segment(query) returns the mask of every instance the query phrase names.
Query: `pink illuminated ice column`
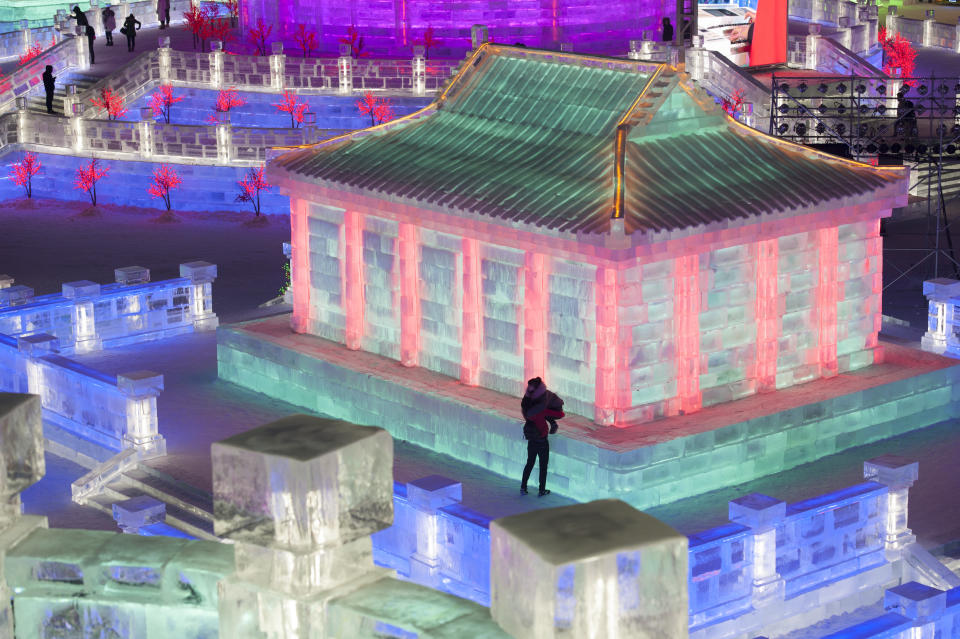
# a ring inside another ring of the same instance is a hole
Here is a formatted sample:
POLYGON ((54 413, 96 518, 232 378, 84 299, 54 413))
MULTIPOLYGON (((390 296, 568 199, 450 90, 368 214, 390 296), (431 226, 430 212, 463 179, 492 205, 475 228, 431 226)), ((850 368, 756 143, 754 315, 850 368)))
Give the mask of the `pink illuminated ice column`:
POLYGON ((757 272, 756 281, 756 303, 755 308, 757 333, 756 356, 756 370, 755 377, 758 391, 776 390, 778 347, 780 332, 780 317, 778 297, 778 240, 775 238, 758 242, 754 245, 757 272))
POLYGON ((401 342, 400 353, 402 365, 410 367, 419 365, 421 313, 420 308, 419 274, 419 229, 414 223, 399 223, 399 252, 400 268, 401 342))
POLYGON ((291 198, 291 283, 293 291, 293 310, 291 322, 291 327, 294 332, 303 333, 309 332, 310 310, 310 261, 308 211, 308 203, 304 200, 291 198))
POLYGON ((627 348, 621 344, 618 313, 619 301, 618 269, 606 267, 598 267, 596 281, 596 330, 597 352, 594 410, 594 421, 599 424, 608 425, 617 425, 617 419, 622 410, 629 407, 629 376, 625 374, 625 360, 621 348, 627 348))
POLYGON ((818 256, 819 279, 816 296, 816 315, 819 327, 817 360, 820 377, 832 377, 838 374, 837 347, 837 336, 838 268, 838 226, 816 230, 818 256))
POLYGON ((868 268, 872 268, 872 282, 871 289, 872 297, 873 329, 868 338, 867 348, 873 348, 874 363, 878 364, 884 361, 884 347, 878 344, 878 335, 882 327, 883 253, 883 240, 880 236, 880 226, 881 220, 878 218, 870 223, 871 225, 867 243, 867 260, 868 268))
POLYGON ((363 235, 364 216, 356 211, 346 211, 344 215, 344 270, 343 287, 345 315, 345 345, 351 350, 359 350, 364 332, 364 308, 363 235))
POLYGON ((677 258, 675 268, 675 291, 674 308, 676 357, 677 365, 677 409, 683 414, 698 411, 702 405, 702 397, 700 389, 700 350, 699 319, 700 303, 699 256, 695 254, 677 258))
POLYGON ((460 380, 463 384, 474 386, 479 385, 479 379, 483 332, 482 314, 483 308, 482 303, 480 243, 476 238, 462 238, 462 275, 463 279, 461 371, 460 380))
MULTIPOLYGON (((546 255, 528 251, 525 256, 523 336, 524 334, 524 374, 527 379, 539 376, 545 377, 547 361, 547 337, 549 301, 549 284, 548 259, 546 255)), ((550 381, 545 379, 549 387, 550 381)))

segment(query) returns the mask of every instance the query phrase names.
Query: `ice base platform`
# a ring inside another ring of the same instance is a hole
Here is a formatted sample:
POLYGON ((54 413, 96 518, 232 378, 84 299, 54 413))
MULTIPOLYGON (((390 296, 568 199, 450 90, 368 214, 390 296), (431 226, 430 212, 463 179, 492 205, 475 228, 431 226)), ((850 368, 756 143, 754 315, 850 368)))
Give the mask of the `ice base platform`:
MULTIPOLYGON (((956 416, 960 398, 960 361, 890 343, 885 343, 885 362, 835 377, 705 408, 696 413, 636 425, 600 426, 587 418, 571 415, 561 421, 560 437, 551 437, 549 488, 579 501, 617 497, 641 510, 772 474, 851 448, 938 423, 956 416)), ((458 380, 420 368, 406 368, 396 361, 312 336, 292 333, 288 314, 217 328, 219 378, 331 417, 385 428, 395 437, 518 480, 526 455, 517 397, 461 384, 458 380)))

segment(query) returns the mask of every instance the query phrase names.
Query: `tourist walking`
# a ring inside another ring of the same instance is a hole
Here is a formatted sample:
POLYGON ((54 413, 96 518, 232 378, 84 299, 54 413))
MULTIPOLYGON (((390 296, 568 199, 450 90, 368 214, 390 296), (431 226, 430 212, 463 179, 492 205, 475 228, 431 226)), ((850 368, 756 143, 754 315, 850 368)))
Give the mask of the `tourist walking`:
POLYGON ((160 24, 160 29, 164 29, 168 27, 170 22, 170 0, 157 0, 157 13, 160 24))
POLYGON ((141 24, 132 13, 125 19, 121 32, 126 36, 128 51, 131 52, 135 50, 135 46, 136 32, 141 28, 141 24))
POLYGON ((115 13, 109 5, 102 10, 102 16, 106 39, 106 46, 113 46, 113 39, 112 32, 116 27, 115 13))
POLYGON ((88 24, 85 28, 85 34, 87 38, 91 64, 95 63, 94 45, 95 41, 95 31, 93 27, 88 24))
POLYGON ((542 497, 552 492, 546 489, 546 482, 549 459, 549 450, 548 435, 556 433, 558 426, 555 420, 565 416, 562 408, 563 400, 554 393, 550 392, 540 377, 536 377, 529 380, 521 405, 521 411, 525 421, 523 432, 527 442, 527 460, 523 471, 521 483, 521 495, 528 494, 527 484, 535 462, 539 464, 539 496, 542 497))
POLYGON ((46 109, 48 114, 53 114, 53 103, 55 88, 55 78, 53 75, 53 65, 46 65, 45 70, 42 75, 42 79, 46 96, 46 109))

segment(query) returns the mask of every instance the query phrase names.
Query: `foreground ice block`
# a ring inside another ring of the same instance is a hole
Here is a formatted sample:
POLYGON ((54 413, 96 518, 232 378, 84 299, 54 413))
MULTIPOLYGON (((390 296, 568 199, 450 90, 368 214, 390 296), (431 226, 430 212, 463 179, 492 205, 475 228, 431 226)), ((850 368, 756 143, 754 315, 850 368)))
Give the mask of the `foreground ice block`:
POLYGON ((235 543, 237 572, 221 584, 221 635, 239 639, 262 637, 292 639, 322 636, 327 600, 382 577, 386 571, 374 567, 370 535, 391 525, 393 517, 393 440, 385 430, 347 422, 297 414, 218 442, 212 445, 215 533, 235 543))
POLYGON ((42 478, 45 472, 45 462, 43 452, 43 441, 40 397, 35 395, 0 393, 0 502, 2 509, 0 513, 0 529, 5 528, 5 522, 20 514, 19 493, 42 478))
POLYGON ((530 512, 498 519, 491 523, 491 613, 495 621, 512 636, 533 639, 594 637, 608 639, 681 639, 688 636, 688 596, 687 592, 688 538, 664 523, 618 500, 599 500, 591 503, 530 512))

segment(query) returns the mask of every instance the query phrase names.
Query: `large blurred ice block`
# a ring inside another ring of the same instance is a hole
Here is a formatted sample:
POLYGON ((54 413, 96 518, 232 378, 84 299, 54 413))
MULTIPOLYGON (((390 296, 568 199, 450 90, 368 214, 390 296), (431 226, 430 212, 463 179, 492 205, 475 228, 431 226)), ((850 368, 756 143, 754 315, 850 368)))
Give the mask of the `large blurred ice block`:
POLYGON ((43 453, 42 412, 40 397, 35 395, 0 393, 0 502, 2 509, 0 516, 0 530, 9 518, 19 515, 19 493, 41 479, 45 472, 45 462, 43 453))
POLYGON ((688 636, 688 602, 687 587, 688 539, 664 523, 618 500, 599 500, 591 503, 530 512, 498 519, 491 523, 491 613, 497 623, 512 636, 532 639, 596 637, 607 639, 681 639, 688 636))
POLYGON ((215 529, 218 536, 263 546, 309 549, 341 545, 391 526, 393 516, 392 473, 393 444, 390 435, 383 429, 305 415, 293 415, 212 444, 215 529))

